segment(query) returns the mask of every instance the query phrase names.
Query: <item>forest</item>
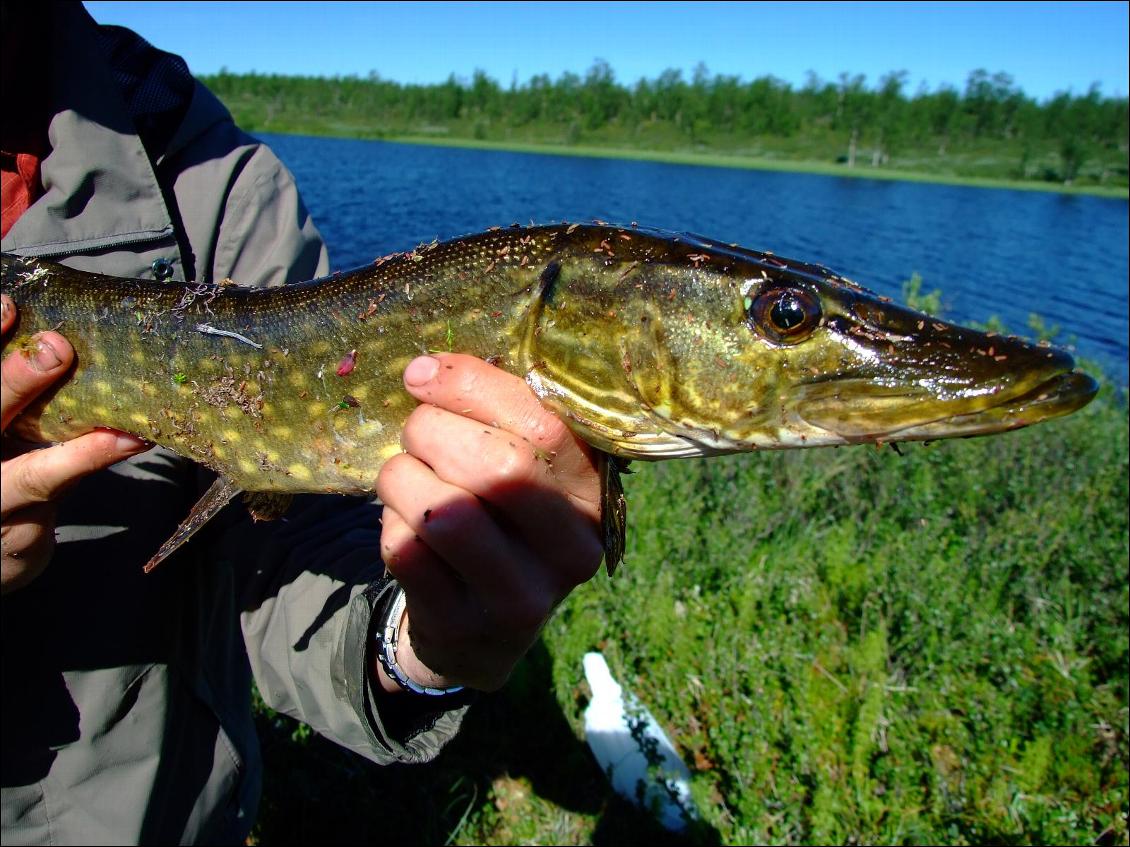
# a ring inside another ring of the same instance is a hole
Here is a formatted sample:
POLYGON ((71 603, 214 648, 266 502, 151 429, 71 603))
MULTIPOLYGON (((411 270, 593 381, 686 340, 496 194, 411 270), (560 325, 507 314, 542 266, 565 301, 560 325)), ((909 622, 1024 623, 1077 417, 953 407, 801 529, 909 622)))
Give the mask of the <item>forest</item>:
POLYGON ((711 73, 701 62, 688 77, 679 69, 668 69, 655 78, 623 85, 607 62, 597 59, 584 74, 541 75, 504 85, 477 69, 469 79, 451 75, 443 84, 401 84, 376 74, 329 78, 221 73, 201 78, 247 130, 256 131, 555 149, 588 153, 604 151, 635 156, 679 154, 709 163, 964 180, 989 179, 1048 186, 1095 187, 1125 196, 1127 183, 1128 98, 1103 95, 1097 83, 1084 93, 1062 92, 1041 102, 1025 94, 1009 74, 978 69, 970 72, 962 88, 946 85, 908 92, 908 72, 892 71, 871 84, 864 75, 845 73, 830 81, 811 73, 800 88, 769 75, 750 80, 711 73))

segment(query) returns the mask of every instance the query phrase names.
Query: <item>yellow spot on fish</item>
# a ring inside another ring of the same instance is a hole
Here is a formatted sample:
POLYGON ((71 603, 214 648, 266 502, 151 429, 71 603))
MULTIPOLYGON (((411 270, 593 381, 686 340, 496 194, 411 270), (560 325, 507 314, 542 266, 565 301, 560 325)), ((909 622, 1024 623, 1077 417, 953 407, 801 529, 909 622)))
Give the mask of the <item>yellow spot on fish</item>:
POLYGON ((130 415, 130 420, 139 425, 144 426, 148 426, 148 419, 145 415, 138 413, 134 413, 130 415))
POLYGON ((384 426, 380 421, 374 420, 368 420, 359 426, 357 433, 358 437, 368 439, 376 436, 383 432, 384 426))
POLYGON ((252 461, 245 459, 241 459, 238 464, 241 470, 247 474, 255 474, 259 471, 257 465, 252 461))
POLYGON ((289 379, 290 384, 296 387, 301 388, 306 386, 308 381, 305 373, 299 371, 295 371, 290 374, 289 379))
POLYGON ((315 355, 321 355, 329 352, 331 348, 331 345, 329 341, 318 341, 311 345, 310 352, 315 355))
POLYGON ((135 349, 130 352, 130 360, 137 364, 145 364, 145 355, 140 349, 135 349))
POLYGON ((63 406, 68 408, 72 408, 76 405, 76 401, 71 397, 67 397, 66 396, 58 398, 57 402, 63 406))
POLYGON ((106 406, 99 405, 92 407, 91 411, 98 417, 103 418, 108 417, 110 413, 106 406))
POLYGON ((290 438, 293 432, 290 427, 282 426, 271 427, 272 435, 282 438, 290 438))
POLYGON ((328 411, 325 405, 321 403, 311 403, 307 405, 306 410, 307 414, 311 417, 315 417, 325 413, 328 411))
POLYGON ((290 465, 287 469, 290 474, 297 479, 304 480, 308 480, 311 478, 311 474, 309 470, 305 465, 299 463, 295 463, 290 465))
POLYGON ((359 385, 352 388, 351 392, 350 392, 353 397, 359 400, 364 400, 367 398, 369 391, 369 387, 366 385, 359 385))
POLYGON ((112 393, 112 389, 109 383, 102 380, 94 382, 94 386, 97 391, 102 394, 108 394, 112 393))
POLYGON ((378 452, 381 458, 386 460, 402 452, 400 445, 395 443, 387 445, 379 450, 378 452))
POLYGON ((90 352, 93 363, 100 366, 105 366, 107 363, 107 358, 105 352, 97 349, 90 352))
POLYGON ((226 457, 226 449, 221 446, 217 444, 212 444, 212 450, 215 456, 221 458, 226 457))
POLYGON ((228 441, 238 443, 241 439, 241 434, 237 431, 233 429, 228 429, 223 432, 223 437, 228 441))

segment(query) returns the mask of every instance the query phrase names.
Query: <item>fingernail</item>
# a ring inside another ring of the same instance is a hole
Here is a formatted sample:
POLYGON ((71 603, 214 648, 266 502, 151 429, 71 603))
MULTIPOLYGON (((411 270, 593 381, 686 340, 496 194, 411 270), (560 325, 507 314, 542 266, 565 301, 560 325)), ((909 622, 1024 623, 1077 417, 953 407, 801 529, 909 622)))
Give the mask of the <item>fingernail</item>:
POLYGON ((0 298, 0 321, 6 322, 8 319, 12 308, 12 304, 5 295, 4 297, 0 298))
POLYGON ((140 452, 152 446, 151 444, 138 437, 123 433, 119 433, 116 438, 116 446, 119 451, 124 452, 140 452))
POLYGON ((412 360, 406 368, 404 374, 405 382, 411 386, 422 386, 434 378, 439 368, 439 361, 433 357, 427 356, 421 356, 412 360))
POLYGON ((28 359, 33 368, 41 372, 46 372, 61 366, 62 360, 50 342, 41 336, 37 336, 35 340, 36 344, 34 352, 28 359))

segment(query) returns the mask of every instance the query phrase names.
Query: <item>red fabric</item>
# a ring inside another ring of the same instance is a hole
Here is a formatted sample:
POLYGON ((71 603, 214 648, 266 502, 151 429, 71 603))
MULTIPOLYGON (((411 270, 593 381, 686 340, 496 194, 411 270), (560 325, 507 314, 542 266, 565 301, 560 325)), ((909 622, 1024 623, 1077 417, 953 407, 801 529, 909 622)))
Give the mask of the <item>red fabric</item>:
POLYGON ((33 153, 15 153, 1 152, 0 157, 0 174, 2 181, 0 192, 2 199, 2 226, 0 226, 0 236, 6 236, 16 221, 38 198, 43 192, 40 176, 41 157, 33 153))

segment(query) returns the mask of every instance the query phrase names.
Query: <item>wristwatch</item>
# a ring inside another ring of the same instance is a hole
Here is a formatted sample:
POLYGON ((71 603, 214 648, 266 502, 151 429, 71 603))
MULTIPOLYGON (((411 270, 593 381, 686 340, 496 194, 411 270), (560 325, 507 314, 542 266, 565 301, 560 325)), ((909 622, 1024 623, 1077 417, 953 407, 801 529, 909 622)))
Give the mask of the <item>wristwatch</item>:
POLYGON ((397 662, 396 653, 400 635, 400 628, 406 606, 406 596, 404 591, 398 584, 394 589, 394 595, 388 604, 383 623, 373 628, 378 661, 388 674, 400 688, 411 693, 436 698, 459 694, 466 688, 460 685, 443 688, 424 686, 409 678, 397 662))

